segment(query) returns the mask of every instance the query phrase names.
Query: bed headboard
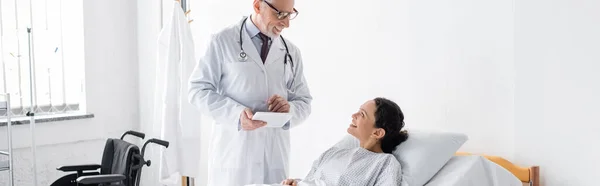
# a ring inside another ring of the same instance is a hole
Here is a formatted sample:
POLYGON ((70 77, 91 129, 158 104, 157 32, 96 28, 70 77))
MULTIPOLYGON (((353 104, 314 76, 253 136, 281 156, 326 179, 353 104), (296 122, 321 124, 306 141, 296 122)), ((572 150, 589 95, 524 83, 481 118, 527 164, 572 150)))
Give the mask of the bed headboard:
POLYGON ((471 155, 478 155, 482 156, 495 163, 503 167, 509 171, 522 182, 524 186, 540 186, 539 166, 522 167, 511 162, 501 157, 488 155, 468 153, 469 152, 458 152, 454 155, 460 156, 471 155))

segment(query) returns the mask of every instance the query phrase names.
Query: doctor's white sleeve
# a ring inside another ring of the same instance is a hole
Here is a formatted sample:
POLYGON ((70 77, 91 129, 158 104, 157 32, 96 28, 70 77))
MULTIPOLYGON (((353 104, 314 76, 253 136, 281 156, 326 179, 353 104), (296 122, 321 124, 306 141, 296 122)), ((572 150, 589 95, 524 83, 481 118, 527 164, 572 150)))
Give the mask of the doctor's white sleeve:
POLYGON ((294 86, 288 92, 288 101, 290 105, 290 112, 293 116, 290 122, 290 128, 297 126, 304 122, 311 113, 311 107, 312 97, 309 90, 307 82, 304 75, 304 67, 300 51, 296 49, 297 52, 294 57, 294 63, 296 70, 296 75, 292 78, 294 78, 294 86))
POLYGON ((240 115, 246 107, 243 105, 226 96, 222 95, 217 92, 217 86, 220 84, 222 72, 222 51, 215 36, 212 36, 210 43, 205 54, 196 65, 189 79, 189 83, 188 98, 191 104, 197 107, 203 114, 208 114, 214 118, 218 124, 234 127, 240 130, 239 121, 240 115))

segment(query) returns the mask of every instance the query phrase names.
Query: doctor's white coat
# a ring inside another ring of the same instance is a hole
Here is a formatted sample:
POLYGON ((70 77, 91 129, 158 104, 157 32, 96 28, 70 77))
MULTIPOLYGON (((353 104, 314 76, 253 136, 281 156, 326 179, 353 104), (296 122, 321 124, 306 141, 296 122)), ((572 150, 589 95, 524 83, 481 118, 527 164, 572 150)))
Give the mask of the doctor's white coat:
POLYGON ((209 186, 239 186, 247 184, 266 184, 279 183, 289 175, 289 156, 290 148, 289 129, 302 123, 310 114, 312 98, 303 73, 304 67, 300 52, 289 40, 285 40, 293 59, 296 75, 292 76, 292 69, 290 64, 284 65, 285 47, 280 37, 274 38, 265 63, 261 61, 260 55, 245 30, 242 31, 243 47, 248 56, 248 60, 244 62, 237 60, 240 52, 239 40, 242 21, 222 30, 212 36, 205 54, 199 61, 190 78, 189 101, 203 112, 212 116, 216 122, 213 129, 213 135, 209 148, 209 176, 207 181, 209 186), (239 121, 240 115, 245 108, 249 108, 254 112, 267 111, 267 99, 274 94, 280 95, 288 100, 290 104, 290 111, 293 115, 290 125, 283 128, 268 128, 264 127, 251 131, 244 131, 241 127, 239 121))
POLYGON ((153 115, 155 134, 162 136, 159 138, 171 142, 168 148, 160 150, 159 180, 162 185, 181 185, 181 176, 198 177, 200 167, 200 151, 202 147, 200 145, 200 111, 187 101, 188 78, 196 62, 194 51, 194 43, 188 21, 185 16, 179 2, 175 1, 173 5, 173 12, 170 20, 167 20, 159 35, 158 44, 158 59, 156 69, 154 111, 153 115))

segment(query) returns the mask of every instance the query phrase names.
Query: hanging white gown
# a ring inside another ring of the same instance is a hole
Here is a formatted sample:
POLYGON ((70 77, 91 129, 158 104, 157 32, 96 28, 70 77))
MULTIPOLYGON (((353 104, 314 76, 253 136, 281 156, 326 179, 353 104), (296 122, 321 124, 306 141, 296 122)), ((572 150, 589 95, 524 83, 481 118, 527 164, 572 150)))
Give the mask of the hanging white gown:
POLYGON ((170 146, 166 149, 161 150, 160 154, 159 177, 160 183, 164 185, 181 185, 181 176, 197 177, 199 173, 200 159, 200 112, 192 105, 187 100, 188 78, 196 63, 194 51, 194 44, 190 27, 179 2, 174 1, 172 15, 160 32, 158 42, 158 59, 156 68, 156 72, 154 110, 154 128, 161 130, 155 132, 162 139, 170 142, 170 146))

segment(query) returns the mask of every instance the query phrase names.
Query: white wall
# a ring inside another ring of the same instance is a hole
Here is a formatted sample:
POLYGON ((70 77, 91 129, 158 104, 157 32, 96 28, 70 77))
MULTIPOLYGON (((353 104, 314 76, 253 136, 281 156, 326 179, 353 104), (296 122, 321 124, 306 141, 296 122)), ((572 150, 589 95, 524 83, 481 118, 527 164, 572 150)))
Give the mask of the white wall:
POLYGON ((597 180, 600 152, 596 149, 600 144, 598 117, 600 101, 600 74, 600 22, 600 1, 590 0, 556 0, 552 1, 534 0, 519 0, 516 4, 515 39, 516 88, 515 95, 515 157, 518 162, 540 164, 543 185, 548 186, 577 185, 598 185, 597 180))
MULTIPOLYGON (((152 108, 154 92, 154 82, 155 66, 157 55, 157 36, 161 28, 160 23, 160 12, 157 12, 161 6, 159 1, 140 0, 136 2, 137 15, 136 13, 137 22, 136 26, 138 31, 136 36, 137 38, 137 54, 139 61, 136 70, 138 70, 138 83, 139 87, 138 91, 139 103, 138 102, 139 112, 140 130, 149 135, 154 135, 152 125, 152 108)), ((150 167, 145 167, 142 171, 142 179, 140 185, 158 186, 155 181, 159 179, 152 179, 158 176, 159 159, 155 154, 159 149, 149 145, 147 148, 148 156, 145 156, 154 162, 150 167)))
MULTIPOLYGON (((136 24, 136 1, 106 0, 85 0, 83 4, 83 18, 85 29, 84 39, 85 47, 85 68, 87 107, 88 112, 95 114, 94 118, 82 120, 76 120, 45 123, 38 123, 36 128, 38 185, 48 185, 64 174, 55 169, 61 165, 92 163, 100 163, 105 140, 109 137, 119 138, 123 132, 130 130, 138 130, 139 126, 137 67, 136 24)), ((14 127, 15 163, 15 186, 28 186, 33 185, 31 177, 33 175, 31 170, 32 162, 29 145, 31 137, 28 124, 14 127)), ((6 149, 6 127, 0 127, 0 149, 6 149)), ((0 172, 0 185, 7 185, 8 173, 0 172)))

